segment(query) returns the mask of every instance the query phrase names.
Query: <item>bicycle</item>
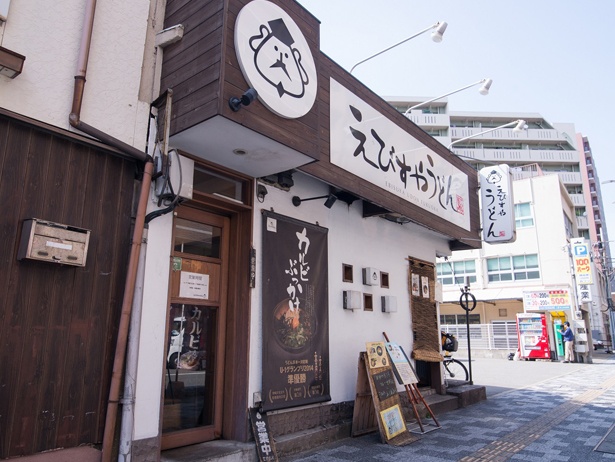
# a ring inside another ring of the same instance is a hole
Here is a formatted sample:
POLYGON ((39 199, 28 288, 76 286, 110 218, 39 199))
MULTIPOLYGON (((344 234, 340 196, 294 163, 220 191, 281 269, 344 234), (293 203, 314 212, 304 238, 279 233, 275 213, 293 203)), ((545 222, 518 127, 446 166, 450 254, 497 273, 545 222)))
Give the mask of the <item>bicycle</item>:
POLYGON ((446 352, 444 356, 443 364, 445 371, 445 380, 454 380, 469 381, 469 376, 468 371, 466 367, 462 362, 458 360, 453 358, 446 352))
POLYGON ((445 380, 448 384, 448 380, 459 380, 467 382, 469 379, 468 371, 465 365, 460 361, 452 357, 450 353, 458 350, 458 342, 454 335, 441 331, 441 338, 442 348, 444 351, 444 355, 443 364, 445 372, 445 380))

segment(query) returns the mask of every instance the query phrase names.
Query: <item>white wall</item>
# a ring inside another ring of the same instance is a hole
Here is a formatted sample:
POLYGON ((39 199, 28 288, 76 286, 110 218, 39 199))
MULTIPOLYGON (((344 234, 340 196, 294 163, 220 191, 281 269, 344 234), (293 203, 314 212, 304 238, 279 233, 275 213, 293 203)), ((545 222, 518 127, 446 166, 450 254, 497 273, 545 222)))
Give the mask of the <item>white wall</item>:
MULTIPOLYGON (((295 185, 289 193, 267 185, 269 193, 261 207, 288 216, 328 228, 329 292, 329 327, 330 381, 332 402, 353 401, 355 396, 359 353, 365 350, 365 342, 384 341, 382 332, 386 332, 392 342, 400 343, 409 355, 411 348, 411 336, 412 326, 410 313, 408 287, 408 256, 434 262, 436 253, 448 253, 447 241, 415 225, 399 225, 377 217, 362 219, 361 200, 355 201, 350 207, 339 199, 330 210, 324 207, 324 199, 305 202, 298 207, 292 206, 291 199, 294 195, 305 198, 328 194, 327 186, 313 179, 300 174, 294 174, 295 185), (374 312, 350 311, 342 309, 342 290, 355 290, 374 294, 374 312), (389 274, 389 289, 362 285, 361 268, 370 266, 389 274), (393 295, 397 297, 398 312, 394 313, 381 313, 380 295, 393 295), (342 283, 342 264, 353 265, 354 283, 342 283)), ((250 355, 250 406, 253 392, 261 391, 262 359, 262 293, 259 282, 262 272, 262 214, 256 209, 254 216, 254 245, 257 250, 257 287, 252 291, 250 355)))
MULTIPOLYGON (((18 0, 11 3, 7 21, 0 29, 2 33, 2 46, 26 57, 22 73, 12 80, 0 75, 0 106, 10 110, 69 130, 68 117, 71 111, 74 77, 77 73, 78 52, 83 25, 85 0, 60 0, 52 2, 37 0, 18 0)), ((124 2, 98 1, 81 117, 84 122, 140 149, 145 146, 149 107, 149 102, 139 102, 138 97, 150 0, 132 0, 124 2)))

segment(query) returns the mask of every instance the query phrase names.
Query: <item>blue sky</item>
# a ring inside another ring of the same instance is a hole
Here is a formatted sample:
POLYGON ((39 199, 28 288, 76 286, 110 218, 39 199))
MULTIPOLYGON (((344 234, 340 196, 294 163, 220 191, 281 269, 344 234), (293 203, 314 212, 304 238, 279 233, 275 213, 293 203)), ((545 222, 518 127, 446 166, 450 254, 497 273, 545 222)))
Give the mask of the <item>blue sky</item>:
MULTIPOLYGON (((588 137, 601 181, 615 179, 615 154, 610 137, 615 128, 613 113, 615 109, 615 1, 519 0, 512 2, 473 0, 298 0, 302 5, 321 21, 321 50, 348 71, 359 61, 422 30, 439 21, 447 21, 448 27, 441 43, 432 42, 428 32, 357 67, 352 74, 379 95, 433 97, 444 94, 484 78, 493 78, 493 83, 489 96, 481 96, 475 87, 448 97, 450 111, 537 112, 551 123, 574 123, 577 131, 588 137)), ((615 183, 601 185, 607 225, 611 240, 615 240, 615 183)))

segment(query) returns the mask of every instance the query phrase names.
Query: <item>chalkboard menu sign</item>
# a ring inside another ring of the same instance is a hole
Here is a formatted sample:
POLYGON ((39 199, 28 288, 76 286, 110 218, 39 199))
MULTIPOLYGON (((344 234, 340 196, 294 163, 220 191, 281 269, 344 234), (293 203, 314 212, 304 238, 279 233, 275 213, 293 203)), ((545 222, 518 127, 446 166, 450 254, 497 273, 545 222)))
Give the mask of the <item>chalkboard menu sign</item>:
POLYGON ((373 380, 377 393, 379 400, 382 401, 393 396, 397 394, 396 380, 391 369, 387 369, 381 372, 372 374, 373 380))

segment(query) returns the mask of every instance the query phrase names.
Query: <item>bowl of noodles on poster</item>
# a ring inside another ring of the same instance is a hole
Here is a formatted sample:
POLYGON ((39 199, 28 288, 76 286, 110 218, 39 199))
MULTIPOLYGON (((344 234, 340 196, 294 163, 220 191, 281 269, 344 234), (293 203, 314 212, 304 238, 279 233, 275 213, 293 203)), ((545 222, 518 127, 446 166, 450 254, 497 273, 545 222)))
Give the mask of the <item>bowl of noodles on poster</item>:
POLYGON ((278 344, 286 351, 296 353, 303 351, 309 346, 315 332, 315 318, 313 309, 304 309, 299 303, 299 307, 294 307, 290 299, 286 299, 277 304, 273 312, 273 324, 274 336, 278 344))

